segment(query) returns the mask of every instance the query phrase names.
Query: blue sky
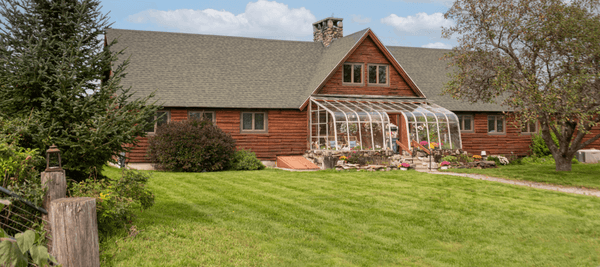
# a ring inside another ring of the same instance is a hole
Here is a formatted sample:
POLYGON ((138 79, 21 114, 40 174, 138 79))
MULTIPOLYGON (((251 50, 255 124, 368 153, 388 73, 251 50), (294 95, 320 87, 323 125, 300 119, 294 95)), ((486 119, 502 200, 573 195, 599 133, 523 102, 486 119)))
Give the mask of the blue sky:
POLYGON ((453 22, 442 18, 452 3, 452 0, 374 0, 366 1, 340 0, 302 1, 278 0, 273 1, 261 0, 201 1, 181 0, 160 1, 142 0, 102 0, 103 12, 108 12, 113 23, 113 28, 143 30, 225 35, 275 39, 312 41, 312 23, 332 15, 343 19, 345 35, 370 27, 385 45, 440 48, 451 48, 457 41, 441 38, 441 26, 450 27, 453 22))

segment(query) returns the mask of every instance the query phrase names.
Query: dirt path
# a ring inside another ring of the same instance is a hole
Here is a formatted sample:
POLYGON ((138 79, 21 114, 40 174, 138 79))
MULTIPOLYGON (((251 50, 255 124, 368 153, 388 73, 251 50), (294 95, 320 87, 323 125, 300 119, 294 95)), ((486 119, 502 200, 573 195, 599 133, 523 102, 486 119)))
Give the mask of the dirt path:
POLYGON ((600 197, 600 190, 594 189, 582 188, 566 186, 550 184, 536 182, 505 179, 503 178, 491 177, 484 175, 477 174, 455 173, 447 172, 431 171, 427 171, 427 173, 436 174, 446 175, 459 176, 482 180, 492 181, 504 183, 509 184, 525 186, 536 188, 549 190, 562 192, 566 193, 570 193, 593 196, 600 197))

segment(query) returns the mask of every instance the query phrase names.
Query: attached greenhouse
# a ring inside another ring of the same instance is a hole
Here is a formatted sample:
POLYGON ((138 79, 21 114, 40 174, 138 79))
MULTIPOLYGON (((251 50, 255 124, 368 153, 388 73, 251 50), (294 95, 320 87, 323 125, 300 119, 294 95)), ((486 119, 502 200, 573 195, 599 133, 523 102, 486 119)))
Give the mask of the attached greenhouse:
POLYGON ((422 100, 393 99, 346 98, 312 97, 309 106, 311 131, 310 132, 311 148, 317 149, 348 150, 352 149, 365 150, 393 150, 397 141, 404 147, 409 149, 417 143, 429 149, 453 149, 462 148, 458 117, 450 111, 435 104, 426 102, 422 100))

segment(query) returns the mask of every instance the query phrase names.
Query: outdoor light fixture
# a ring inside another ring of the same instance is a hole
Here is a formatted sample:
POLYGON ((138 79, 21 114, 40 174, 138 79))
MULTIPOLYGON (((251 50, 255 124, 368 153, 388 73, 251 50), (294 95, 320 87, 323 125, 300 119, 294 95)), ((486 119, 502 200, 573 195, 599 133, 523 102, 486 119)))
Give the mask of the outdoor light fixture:
POLYGON ((60 150, 53 144, 46 152, 47 167, 45 171, 48 172, 54 172, 63 171, 61 164, 61 159, 60 150))
POLYGON ((481 151, 481 154, 482 158, 486 156, 486 151, 481 151))

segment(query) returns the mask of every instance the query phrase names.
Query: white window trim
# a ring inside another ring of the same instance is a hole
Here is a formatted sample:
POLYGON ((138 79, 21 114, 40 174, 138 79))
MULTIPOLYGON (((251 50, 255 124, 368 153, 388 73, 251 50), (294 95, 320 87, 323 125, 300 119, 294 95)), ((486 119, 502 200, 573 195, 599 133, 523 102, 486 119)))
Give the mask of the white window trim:
POLYGON ((506 119, 504 115, 488 115, 486 121, 488 134, 493 135, 505 135, 506 133, 506 119), (502 132, 498 132, 497 129, 494 129, 495 131, 494 132, 490 132, 489 125, 489 119, 490 117, 494 117, 494 124, 495 128, 497 128, 497 118, 500 117, 502 118, 503 122, 503 130, 502 132))
POLYGON ((389 86, 390 83, 389 68, 390 70, 389 65, 385 64, 367 64, 366 72, 367 74, 367 84, 370 86, 389 86), (385 66, 386 68, 386 83, 379 83, 379 67, 381 66, 385 66), (369 80, 370 76, 369 69, 370 66, 375 66, 377 67, 376 71, 377 73, 376 77, 376 81, 375 83, 371 83, 369 80))
POLYGON ((471 118, 470 123, 470 130, 464 130, 464 117, 461 121, 459 117, 459 128, 461 132, 468 133, 473 133, 475 132, 474 127, 474 115, 472 114, 456 114, 458 118, 460 115, 461 117, 468 116, 471 118))
POLYGON ((216 122, 216 113, 215 111, 207 110, 188 110, 188 119, 190 119, 192 113, 208 113, 212 114, 212 121, 214 125, 216 122))
POLYGON ((364 83, 364 70, 365 68, 363 63, 344 63, 342 67, 342 84, 345 85, 352 85, 354 86, 359 85, 363 85, 364 83), (344 66, 346 65, 351 65, 351 82, 345 82, 344 79, 344 66), (361 82, 354 82, 354 66, 356 65, 360 65, 361 67, 361 73, 360 78, 361 76, 361 82))
MULTIPOLYGON (((154 118, 154 122, 153 131, 151 132, 146 132, 147 135, 155 135, 158 124, 157 126, 157 115, 155 115, 154 118)), ((170 110, 158 110, 157 113, 160 112, 166 112, 167 116, 167 122, 168 124, 171 120, 171 114, 170 110)))
POLYGON ((241 112, 240 115, 240 132, 243 133, 268 133, 268 117, 267 112, 241 112), (255 125, 255 114, 263 114, 264 125, 264 129, 256 130, 254 129, 255 125), (244 114, 252 114, 252 129, 244 129, 243 125, 244 121, 243 120, 244 114))

